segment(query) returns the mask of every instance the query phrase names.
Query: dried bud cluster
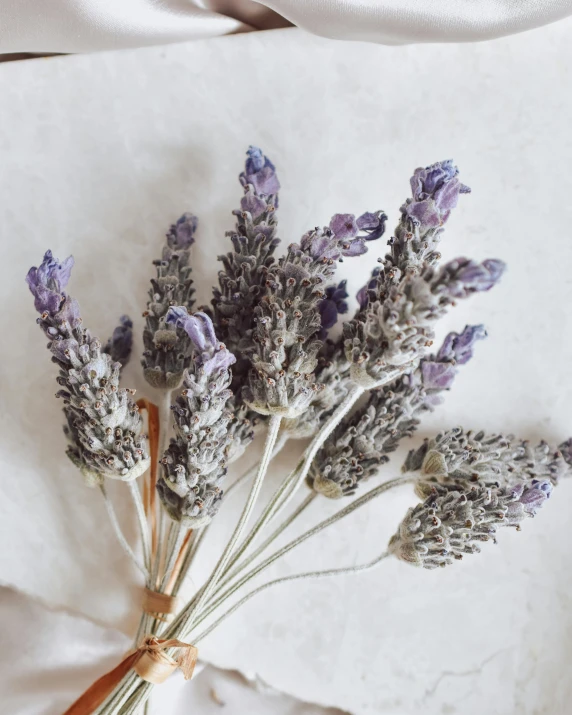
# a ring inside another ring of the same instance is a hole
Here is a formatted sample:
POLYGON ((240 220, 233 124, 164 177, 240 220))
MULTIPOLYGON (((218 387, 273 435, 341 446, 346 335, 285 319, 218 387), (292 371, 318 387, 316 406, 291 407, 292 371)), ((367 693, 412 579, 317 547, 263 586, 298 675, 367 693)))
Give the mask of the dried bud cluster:
POLYGON ((443 392, 450 388, 457 372, 456 365, 466 363, 472 356, 472 347, 476 341, 486 336, 483 326, 467 326, 461 334, 449 333, 438 353, 423 361, 413 373, 402 377, 389 387, 372 390, 368 401, 349 418, 340 423, 327 443, 322 446, 315 459, 308 478, 309 485, 318 492, 330 498, 337 498, 352 495, 361 482, 376 474, 380 466, 389 460, 387 455, 396 449, 403 438, 411 436, 419 425, 419 416, 441 402, 443 392))
POLYGON ((459 171, 450 159, 425 168, 417 168, 411 180, 412 198, 408 198, 401 208, 401 217, 393 238, 389 241, 390 253, 386 258, 385 265, 386 271, 396 267, 403 274, 413 271, 420 273, 425 266, 436 263, 441 257, 436 248, 440 240, 443 227, 457 203, 460 194, 469 193, 470 189, 458 180, 459 171))
POLYGON ((544 441, 534 447, 527 441, 497 434, 487 435, 483 432, 464 431, 461 427, 440 433, 431 440, 426 440, 421 447, 410 452, 403 467, 404 472, 420 472, 420 481, 416 490, 424 497, 424 482, 429 482, 462 487, 471 482, 479 482, 488 486, 506 486, 520 482, 547 481, 554 485, 570 470, 560 451, 554 450, 544 441))
POLYGON ((142 360, 145 378, 154 388, 175 389, 180 385, 185 367, 190 363, 191 345, 184 331, 166 323, 167 313, 171 305, 181 305, 191 310, 193 303, 193 282, 191 278, 190 248, 193 243, 198 221, 194 214, 184 213, 170 229, 166 237, 161 259, 154 261, 157 273, 156 278, 151 280, 151 286, 147 308, 143 315, 147 319, 143 334, 144 350, 142 360))
POLYGON ((78 303, 63 292, 70 278, 73 261, 70 257, 60 264, 48 250, 40 267, 30 269, 26 279, 35 300, 35 306, 39 313, 38 323, 50 341, 48 347, 60 371, 57 379, 62 389, 56 394, 64 400, 67 427, 63 429, 71 442, 66 453, 80 469, 90 485, 100 482, 106 477, 128 481, 138 477, 148 468, 149 462, 144 439, 141 435, 141 421, 138 409, 130 397, 133 391, 119 388, 119 376, 121 365, 102 350, 100 342, 82 327, 78 303))
POLYGON ((424 502, 409 510, 397 533, 390 541, 390 551, 403 560, 427 568, 448 565, 465 554, 479 552, 478 542, 494 540, 498 526, 512 526, 520 528, 520 522, 527 517, 534 517, 562 476, 571 470, 561 453, 551 449, 544 441, 534 447, 528 442, 501 435, 465 432, 460 428, 439 434, 436 438, 426 441, 420 449, 411 451, 403 467, 404 472, 420 471, 420 478, 416 485, 416 492, 424 502))
POLYGON ((233 390, 237 391, 243 383, 250 366, 250 361, 245 354, 251 343, 251 336, 254 323, 254 308, 265 294, 267 271, 274 262, 273 254, 280 242, 276 236, 277 224, 276 209, 278 205, 278 192, 280 187, 274 166, 257 147, 250 147, 244 172, 239 177, 245 190, 240 209, 233 212, 237 219, 235 230, 228 234, 235 250, 219 257, 224 269, 219 272, 219 287, 214 289, 213 307, 215 324, 221 339, 237 358, 234 374, 233 390))
MULTIPOLYGON (((337 262, 344 256, 358 256, 366 251, 365 241, 372 238, 369 233, 362 236, 346 215, 335 215, 331 224, 334 228, 315 229, 305 234, 299 244, 291 244, 286 255, 267 271, 266 293, 255 309, 255 327, 252 337, 253 346, 251 356, 253 368, 249 375, 249 382, 243 393, 244 398, 254 411, 264 414, 275 414, 292 420, 306 410, 320 389, 314 374, 317 364, 317 356, 321 343, 317 336, 321 327, 320 304, 326 296, 324 286, 335 271, 337 262), (345 222, 337 220, 339 216, 346 216, 345 222)), ((369 215, 381 224, 381 212, 369 215)))
POLYGON ((386 378, 397 368, 411 370, 433 340, 433 325, 457 299, 467 297, 473 293, 488 290, 498 282, 505 268, 501 261, 489 260, 479 263, 463 258, 448 263, 439 270, 435 265, 441 256, 435 249, 444 225, 457 203, 459 195, 470 190, 458 180, 458 170, 450 160, 416 170, 411 180, 413 196, 401 208, 401 219, 393 238, 389 242, 391 252, 358 294, 360 309, 353 320, 344 324, 345 347, 348 360, 352 363, 351 376, 358 384, 369 387, 386 378))
POLYGON ((221 486, 227 471, 228 457, 236 429, 232 427, 234 415, 226 406, 232 396, 230 386, 232 377, 230 367, 235 361, 234 357, 217 338, 210 318, 202 312, 189 315, 185 307, 171 307, 166 318, 167 324, 183 329, 189 337, 193 350, 193 358, 184 376, 184 388, 173 408, 177 438, 172 439, 162 459, 163 470, 157 489, 163 504, 173 519, 182 522, 190 528, 198 528, 208 523, 217 512, 222 496, 221 486))
POLYGON ((480 543, 491 540, 496 543, 496 531, 499 526, 512 526, 518 528, 524 518, 534 516, 541 505, 550 495, 553 486, 547 481, 526 489, 522 483, 509 487, 488 487, 480 483, 468 486, 464 491, 450 490, 435 484, 429 497, 422 503, 409 510, 396 533, 389 542, 389 551, 401 560, 429 569, 450 565, 455 559, 460 560, 466 554, 480 553, 480 543))
POLYGON ((487 260, 481 264, 463 259, 458 259, 447 264, 438 271, 428 265, 420 275, 408 275, 396 283, 379 283, 376 300, 370 299, 365 309, 359 312, 355 319, 344 324, 344 331, 346 355, 352 364, 351 375, 354 381, 365 386, 371 386, 388 375, 396 368, 409 368, 415 365, 427 347, 433 343, 433 325, 457 299, 467 297, 473 293, 491 289, 500 278, 504 269, 504 263, 494 260, 487 260))

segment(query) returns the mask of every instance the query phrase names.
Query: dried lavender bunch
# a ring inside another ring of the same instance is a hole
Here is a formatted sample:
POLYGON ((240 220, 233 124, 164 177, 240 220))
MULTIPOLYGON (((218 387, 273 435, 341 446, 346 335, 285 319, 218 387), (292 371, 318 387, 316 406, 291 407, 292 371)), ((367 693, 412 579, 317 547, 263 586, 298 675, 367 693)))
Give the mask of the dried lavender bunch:
POLYGON ((161 259, 154 261, 157 273, 156 278, 152 279, 147 308, 143 315, 147 319, 143 334, 144 349, 142 360, 144 376, 148 383, 154 387, 171 390, 179 387, 185 367, 189 364, 192 350, 189 339, 184 331, 166 323, 167 313, 171 305, 179 305, 191 310, 194 302, 193 297, 194 291, 190 263, 190 247, 194 243, 198 220, 192 213, 185 213, 171 227, 166 236, 166 243, 163 248, 161 259))
POLYGON ((522 482, 510 486, 490 487, 479 481, 474 484, 467 483, 465 488, 450 490, 438 484, 432 485, 431 492, 424 502, 409 510, 396 533, 389 542, 389 551, 399 559, 429 569, 447 566, 469 554, 480 553, 480 543, 491 540, 496 544, 496 534, 498 527, 511 526, 520 530, 520 524, 527 517, 534 517, 545 501, 550 497, 553 488, 551 480, 547 479, 542 481, 522 482))
POLYGON ((63 398, 67 426, 64 430, 70 442, 67 454, 90 484, 101 483, 104 477, 129 481, 139 476, 150 466, 145 441, 141 433, 141 421, 138 409, 130 397, 135 391, 119 388, 120 364, 103 351, 100 341, 83 328, 78 303, 62 290, 67 286, 74 262, 71 256, 61 263, 48 250, 40 266, 31 268, 25 279, 35 299, 35 308, 41 314, 37 321, 49 340, 48 348, 60 370, 57 380, 62 388, 56 395, 63 398))
POLYGON ((422 446, 408 454, 403 470, 407 472, 420 472, 420 480, 415 489, 421 497, 425 497, 435 483, 447 487, 464 489, 466 485, 477 481, 486 486, 512 486, 516 483, 524 482, 528 484, 547 481, 555 486, 570 469, 560 450, 551 449, 544 440, 534 447, 528 440, 518 440, 511 436, 496 434, 487 435, 482 431, 476 433, 457 428, 437 434, 432 440, 425 440, 422 446))
POLYGON ((403 438, 412 436, 420 423, 420 416, 442 402, 444 392, 450 390, 457 372, 457 365, 467 363, 472 356, 475 342, 486 337, 484 326, 466 326, 461 334, 453 332, 448 335, 438 353, 423 360, 413 373, 404 376, 388 387, 372 390, 368 401, 349 418, 340 423, 328 441, 322 447, 315 458, 307 480, 310 487, 319 493, 331 498, 353 495, 360 484, 378 472, 380 466, 389 460, 388 454, 395 450, 403 438))
POLYGON ((133 324, 128 315, 122 315, 119 324, 114 330, 112 335, 103 349, 103 352, 109 354, 113 362, 117 362, 121 363, 122 367, 126 366, 130 358, 133 344, 133 324))
POLYGON ((213 289, 214 297, 212 301, 216 330, 228 348, 237 358, 234 374, 233 391, 238 392, 250 367, 250 361, 246 354, 248 350, 254 325, 254 309, 266 292, 266 273, 274 261, 273 255, 281 240, 275 236, 278 223, 276 213, 280 186, 274 165, 259 148, 251 146, 248 151, 245 169, 238 177, 245 191, 240 209, 233 212, 237 219, 235 230, 228 233, 235 250, 219 257, 224 269, 219 272, 219 286, 213 289))
POLYGON ((217 338, 210 317, 200 312, 190 315, 185 307, 170 307, 165 323, 184 329, 193 347, 193 359, 184 374, 184 388, 173 407, 177 437, 172 440, 162 460, 163 470, 157 488, 161 501, 172 518, 190 528, 198 528, 208 523, 217 512, 222 496, 221 486, 227 471, 228 456, 235 433, 230 427, 234 416, 226 407, 232 395, 230 388, 232 377, 230 367, 236 359, 217 338))
POLYGON ((358 222, 350 222, 345 215, 335 215, 329 228, 317 228, 305 234, 299 244, 291 244, 286 255, 267 271, 266 293, 255 309, 255 328, 252 334, 251 360, 253 367, 249 374, 249 381, 243 390, 243 399, 253 410, 262 414, 277 415, 290 419, 298 417, 309 405, 320 388, 313 375, 317 365, 317 357, 321 344, 317 337, 321 324, 319 305, 326 295, 321 288, 335 272, 336 263, 344 257, 361 255, 367 251, 365 242, 378 237, 369 231, 359 234, 358 222))

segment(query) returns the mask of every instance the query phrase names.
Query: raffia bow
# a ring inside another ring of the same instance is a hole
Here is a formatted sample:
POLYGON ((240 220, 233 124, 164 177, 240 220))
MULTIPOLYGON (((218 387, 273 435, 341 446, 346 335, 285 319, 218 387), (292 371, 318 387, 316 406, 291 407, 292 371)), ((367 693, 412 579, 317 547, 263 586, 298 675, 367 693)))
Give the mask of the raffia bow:
POLYGON ((127 673, 132 669, 144 680, 156 685, 163 683, 176 669, 180 668, 186 681, 191 678, 198 658, 198 652, 195 646, 175 639, 164 640, 150 635, 145 637, 141 644, 136 650, 129 653, 118 666, 100 678, 87 690, 65 711, 64 715, 90 715, 107 697, 127 673), (176 647, 180 652, 177 658, 173 658, 167 651, 176 647))

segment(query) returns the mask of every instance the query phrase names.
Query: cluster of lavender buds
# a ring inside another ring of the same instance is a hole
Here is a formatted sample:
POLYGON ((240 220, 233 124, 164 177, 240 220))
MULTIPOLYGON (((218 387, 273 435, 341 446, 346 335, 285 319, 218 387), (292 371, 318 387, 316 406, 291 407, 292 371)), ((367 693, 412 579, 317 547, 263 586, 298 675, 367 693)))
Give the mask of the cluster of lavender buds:
POLYGON ((360 309, 352 321, 344 323, 345 351, 351 366, 351 379, 367 388, 384 380, 396 369, 411 370, 433 340, 433 325, 457 300, 478 292, 490 290, 502 276, 505 266, 500 260, 490 259, 480 263, 464 258, 455 259, 439 269, 437 265, 440 255, 435 249, 444 225, 457 203, 459 194, 470 191, 457 179, 458 170, 449 160, 424 169, 417 169, 411 181, 413 193, 401 209, 401 220, 390 243, 391 253, 386 256, 383 266, 376 269, 367 285, 358 294, 360 309))
POLYGON ((256 147, 249 147, 244 171, 239 178, 245 192, 239 209, 233 212, 237 219, 235 230, 228 233, 235 250, 219 257, 224 267, 219 273, 219 286, 213 290, 214 297, 212 303, 217 333, 237 359, 234 371, 233 391, 239 391, 250 367, 250 361, 246 354, 251 344, 251 338, 254 325, 254 307, 260 302, 266 291, 267 272, 275 260, 273 255, 281 240, 276 237, 279 183, 273 163, 256 147))
POLYGON ((382 234, 384 213, 365 214, 356 220, 351 214, 338 214, 333 217, 329 227, 313 229, 304 235, 299 244, 291 243, 285 256, 268 269, 265 294, 255 309, 255 320, 250 357, 252 364, 248 383, 243 392, 243 397, 253 410, 262 414, 279 415, 288 419, 295 419, 307 409, 323 386, 315 377, 321 343, 319 336, 323 327, 320 306, 328 296, 323 288, 335 271, 337 262, 344 257, 360 256, 367 251, 366 241, 374 240, 382 234))
POLYGON ((474 343, 487 335, 482 325, 466 327, 461 334, 453 332, 448 335, 437 354, 422 360, 420 364, 412 373, 403 376, 390 386, 372 390, 366 404, 338 425, 329 440, 322 446, 313 463, 307 481, 311 488, 327 497, 334 498, 353 495, 361 483, 378 472, 380 466, 389 460, 388 454, 395 450, 403 438, 412 436, 420 422, 419 417, 425 412, 431 410, 442 401, 443 393, 451 388, 459 365, 467 363, 472 356, 474 343))
MULTIPOLYGON (((121 365, 102 349, 101 343, 83 328, 78 303, 62 290, 67 286, 73 265, 72 256, 60 263, 48 250, 40 266, 31 268, 25 279, 35 299, 35 308, 41 314, 37 321, 49 340, 48 347, 60 371, 57 380, 61 388, 56 395, 63 398, 67 425, 64 430, 70 442, 67 453, 90 484, 100 483, 106 477, 128 481, 140 476, 147 468, 149 464, 145 441, 141 433, 141 421, 138 409, 130 397, 135 391, 119 388, 119 377, 121 365)), ((121 335, 115 332, 108 351, 113 354, 128 354, 126 347, 130 342, 130 329, 123 318, 121 335)))
POLYGON ((184 369, 188 366, 192 350, 188 337, 183 330, 167 324, 166 319, 169 308, 174 305, 183 306, 189 310, 192 308, 194 291, 190 263, 190 247, 194 243, 198 220, 193 214, 184 213, 167 233, 161 259, 154 261, 157 273, 156 278, 151 280, 151 286, 147 308, 143 314, 146 319, 146 325, 143 332, 144 351, 142 361, 144 376, 148 383, 154 387, 171 390, 180 387, 184 369))
POLYGON ((424 501, 410 510, 390 541, 389 550, 400 559, 429 569, 450 564, 468 554, 480 552, 479 543, 495 539, 497 528, 503 526, 512 526, 518 529, 525 518, 534 517, 550 495, 562 476, 571 471, 560 451, 551 449, 544 441, 533 447, 529 442, 499 435, 474 434, 458 428, 441 434, 431 440, 426 440, 421 448, 410 452, 403 468, 405 472, 419 472, 419 480, 416 484, 416 492, 424 501))
POLYGON ((188 335, 193 351, 191 363, 184 373, 183 388, 173 408, 177 437, 172 440, 162 459, 163 471, 157 487, 161 501, 172 518, 191 528, 198 528, 208 523, 217 512, 222 496, 221 486, 227 471, 228 457, 234 435, 231 425, 234 419, 233 413, 227 409, 227 404, 232 395, 230 388, 232 377, 230 367, 236 359, 217 338, 210 317, 200 312, 190 315, 184 306, 169 308, 165 323, 181 329, 188 335))

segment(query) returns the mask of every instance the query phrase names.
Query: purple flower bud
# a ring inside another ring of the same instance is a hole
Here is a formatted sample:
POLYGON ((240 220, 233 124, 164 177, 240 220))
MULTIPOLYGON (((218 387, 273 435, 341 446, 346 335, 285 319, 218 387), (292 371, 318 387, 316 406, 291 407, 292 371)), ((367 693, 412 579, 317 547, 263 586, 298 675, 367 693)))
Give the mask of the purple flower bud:
POLYGON ((377 285, 377 278, 380 273, 381 269, 380 267, 375 267, 372 272, 371 277, 367 284, 360 289, 356 295, 356 298, 360 307, 362 310, 366 308, 369 300, 369 291, 374 289, 377 285))
POLYGON ((522 492, 517 502, 522 505, 524 512, 529 516, 534 517, 543 504, 551 495, 553 488, 551 481, 545 480, 541 481, 533 480, 530 486, 524 487, 521 484, 522 492))
POLYGON ((131 354, 133 342, 133 324, 131 320, 127 315, 122 315, 119 320, 119 324, 114 330, 112 336, 108 341, 104 349, 114 362, 119 362, 125 367, 131 354))
POLYGON ((167 242, 169 247, 176 250, 188 249, 195 241, 194 235, 198 225, 198 218, 191 213, 186 212, 171 226, 167 236, 167 242))
POLYGON ((387 220, 387 215, 382 212, 384 211, 377 211, 374 213, 367 212, 361 215, 357 220, 357 224, 360 231, 366 231, 365 241, 374 241, 377 239, 382 237, 385 232, 385 223, 387 220))
POLYGON ((447 221, 452 210, 457 204, 459 194, 471 192, 469 188, 461 183, 458 178, 458 170, 451 159, 428 166, 430 167, 416 169, 411 180, 413 199, 402 208, 407 215, 426 229, 439 227, 447 221))
POLYGON ((445 290, 451 298, 462 298, 472 293, 487 291, 494 287, 503 274, 506 266, 502 261, 495 259, 487 259, 481 263, 465 258, 458 258, 446 264, 442 269, 440 283, 445 286, 445 290))
POLYGON ((337 286, 329 286, 325 292, 325 298, 319 303, 318 308, 321 320, 321 330, 319 335, 320 339, 325 339, 327 330, 331 328, 336 324, 339 314, 345 314, 348 310, 348 305, 346 300, 349 296, 346 290, 347 281, 345 280, 340 282, 337 286))
POLYGON ((339 239, 354 239, 358 232, 358 227, 354 214, 335 214, 330 221, 329 227, 333 234, 339 239))
POLYGON ((211 319, 205 313, 197 312, 191 315, 184 306, 170 307, 166 317, 166 323, 184 329, 190 339, 198 358, 198 362, 208 376, 218 370, 228 370, 230 366, 236 362, 236 358, 217 339, 211 319))
POLYGON ((41 265, 30 269, 26 277, 26 281, 35 299, 35 308, 40 313, 48 312, 53 315, 59 311, 65 296, 63 290, 69 281, 74 260, 71 255, 61 263, 54 257, 49 249, 45 254, 41 265))
POLYGON ((473 357, 473 348, 476 341, 487 337, 486 331, 483 325, 477 325, 475 326, 466 326, 461 334, 454 332, 448 334, 437 354, 436 359, 441 362, 449 361, 453 361, 458 364, 465 364, 473 357))
POLYGON ((272 163, 262 152, 258 147, 250 146, 247 152, 248 158, 245 164, 245 170, 239 177, 243 186, 252 185, 258 195, 268 195, 277 194, 280 188, 280 184, 277 177, 275 167, 272 163))

